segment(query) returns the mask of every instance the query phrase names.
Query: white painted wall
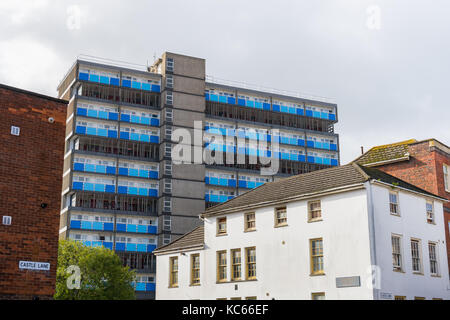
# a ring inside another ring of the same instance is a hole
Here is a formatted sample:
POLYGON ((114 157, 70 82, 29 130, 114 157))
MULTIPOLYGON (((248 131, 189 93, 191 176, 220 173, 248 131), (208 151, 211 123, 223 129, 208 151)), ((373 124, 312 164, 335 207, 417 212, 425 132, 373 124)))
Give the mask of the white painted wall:
POLYGON ((450 299, 449 275, 447 263, 443 209, 442 202, 434 200, 435 224, 427 223, 426 210, 426 197, 408 192, 399 191, 400 216, 391 215, 389 207, 389 192, 392 188, 371 184, 374 202, 375 226, 376 237, 375 239, 377 263, 381 270, 380 292, 400 296, 404 296, 408 299, 412 299, 416 296, 428 299, 437 298, 443 298, 450 299), (403 272, 394 272, 392 266, 392 254, 391 234, 397 234, 402 236, 402 248, 403 272), (413 273, 412 266, 412 260, 410 238, 416 238, 421 240, 422 265, 423 275, 413 273), (430 272, 428 245, 428 241, 438 242, 438 253, 440 277, 431 277, 430 272))
POLYGON ((326 299, 378 299, 379 291, 408 297, 421 296, 428 298, 450 298, 450 293, 447 289, 449 283, 445 252, 445 243, 440 243, 439 247, 441 278, 430 277, 427 246, 428 240, 445 241, 443 222, 442 204, 435 200, 436 225, 426 224, 425 197, 400 191, 401 218, 389 215, 389 188, 371 184, 374 203, 375 241, 371 243, 368 190, 362 189, 321 197, 323 221, 308 223, 307 210, 307 200, 287 203, 288 226, 274 229, 274 207, 256 209, 256 231, 244 233, 244 211, 227 215, 227 236, 216 236, 216 217, 206 219, 205 224, 205 249, 200 251, 157 255, 157 274, 156 299, 211 299, 255 296, 259 299, 311 299, 312 292, 325 292, 326 299), (230 249, 241 248, 243 274, 245 270, 245 247, 256 246, 257 280, 221 283, 216 283, 216 251, 227 250, 228 279, 230 280, 231 264, 230 249), (310 264, 309 239, 323 237, 325 276, 310 276, 310 264), (407 247, 405 240, 411 236, 423 239, 422 245, 425 274, 421 276, 412 274, 409 241, 407 247), (392 271, 391 232, 403 234, 405 273, 400 274, 392 271), (200 252, 201 260, 200 272, 201 286, 190 286, 190 254, 200 252), (179 256, 179 288, 168 288, 169 278, 169 260, 171 256, 179 256), (380 289, 373 288, 371 272, 372 268, 370 244, 375 244, 377 263, 381 269, 380 289), (348 277, 359 276, 361 280, 361 287, 336 288, 336 277, 348 277))

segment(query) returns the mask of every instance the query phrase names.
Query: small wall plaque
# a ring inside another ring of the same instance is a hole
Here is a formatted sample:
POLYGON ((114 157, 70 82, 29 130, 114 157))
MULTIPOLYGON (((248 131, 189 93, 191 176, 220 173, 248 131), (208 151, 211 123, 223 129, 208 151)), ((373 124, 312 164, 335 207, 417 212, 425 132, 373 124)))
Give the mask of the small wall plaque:
POLYGON ((361 285, 360 280, 360 276, 353 276, 349 277, 337 277, 336 280, 336 286, 337 288, 354 287, 360 287, 361 285))

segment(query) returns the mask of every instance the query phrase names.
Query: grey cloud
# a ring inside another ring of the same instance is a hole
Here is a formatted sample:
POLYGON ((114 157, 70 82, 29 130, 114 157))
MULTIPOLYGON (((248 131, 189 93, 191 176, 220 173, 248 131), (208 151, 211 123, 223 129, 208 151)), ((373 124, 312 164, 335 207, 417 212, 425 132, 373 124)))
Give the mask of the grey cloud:
POLYGON ((342 164, 359 155, 361 145, 367 147, 412 138, 421 139, 433 137, 450 144, 449 111, 447 95, 449 88, 447 77, 450 70, 449 52, 450 4, 446 1, 403 0, 369 1, 361 0, 273 1, 197 0, 139 1, 50 1, 41 7, 33 7, 33 1, 24 1, 21 7, 13 5, 15 1, 3 0, 0 9, 0 81, 54 95, 57 84, 79 53, 145 64, 166 50, 205 58, 207 62, 207 74, 222 78, 334 98, 338 104, 340 123, 335 127, 340 136, 342 164), (381 10, 381 30, 369 30, 366 26, 367 15, 366 10, 369 5, 378 5, 381 10), (68 5, 78 5, 82 13, 80 30, 70 30, 66 27, 68 5), (41 72, 38 64, 44 64, 47 76, 31 81, 25 81, 23 77, 41 72), (12 78, 10 65, 20 65, 18 58, 25 60, 26 70, 19 70, 24 76, 16 74, 12 78), (31 7, 20 23, 13 23, 10 16, 31 7), (24 46, 31 52, 21 52, 21 43, 28 42, 35 45, 24 46))

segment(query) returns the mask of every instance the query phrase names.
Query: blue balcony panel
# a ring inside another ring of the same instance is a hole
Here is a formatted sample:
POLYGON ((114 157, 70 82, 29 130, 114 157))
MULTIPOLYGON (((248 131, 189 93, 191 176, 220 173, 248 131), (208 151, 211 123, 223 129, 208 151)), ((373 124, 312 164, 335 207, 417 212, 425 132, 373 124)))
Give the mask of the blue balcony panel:
POLYGON ((89 81, 94 82, 99 82, 99 77, 98 75, 90 74, 89 77, 89 81))
POLYGON ((125 243, 117 242, 116 241, 116 245, 115 247, 116 251, 125 251, 125 243))
POLYGON ((106 223, 105 221, 104 226, 104 230, 107 231, 113 231, 114 227, 114 224, 112 223, 106 223))
POLYGON ((109 138, 117 138, 117 131, 113 130, 108 130, 108 134, 107 134, 109 138))
POLYGON ((100 76, 100 83, 109 85, 109 77, 104 76, 100 76))
POLYGON ((122 223, 117 223, 116 226, 116 231, 121 232, 126 232, 126 229, 127 225, 122 223))
POLYGON ((105 192, 111 193, 115 193, 115 186, 113 185, 106 185, 105 188, 105 192))
POLYGON ((79 75, 79 80, 88 81, 89 79, 89 74, 87 73, 80 72, 79 75))
POLYGON ((83 116, 87 116, 87 109, 85 108, 77 107, 77 115, 83 116))
POLYGON ((81 227, 81 221, 75 220, 71 220, 70 224, 70 228, 76 229, 80 229, 81 227))
POLYGON ((121 85, 120 84, 120 79, 111 77, 110 80, 110 85, 117 86, 121 85))
POLYGON ((78 134, 86 134, 86 127, 84 126, 76 126, 76 131, 74 131, 78 134))
POLYGON ((153 126, 159 126, 159 119, 153 118, 150 120, 150 125, 153 126))

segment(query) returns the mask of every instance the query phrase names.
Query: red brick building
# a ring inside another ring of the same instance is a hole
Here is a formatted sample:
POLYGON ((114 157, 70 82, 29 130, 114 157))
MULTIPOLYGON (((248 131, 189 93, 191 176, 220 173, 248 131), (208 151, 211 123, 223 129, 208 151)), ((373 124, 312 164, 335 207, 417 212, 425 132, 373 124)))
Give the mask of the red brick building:
MULTIPOLYGON (((415 185, 425 190, 450 200, 450 148, 442 143, 434 139, 419 141, 413 139, 397 143, 374 147, 355 160, 357 162, 366 166, 374 167, 405 181, 415 185)), ((444 215, 446 230, 447 256, 450 265, 450 202, 444 203, 444 215)))
POLYGON ((54 295, 57 260, 59 218, 63 169, 66 111, 67 105, 66 101, 18 89, 0 84, 0 201, 1 205, 0 210, 0 299, 50 299, 54 295))

